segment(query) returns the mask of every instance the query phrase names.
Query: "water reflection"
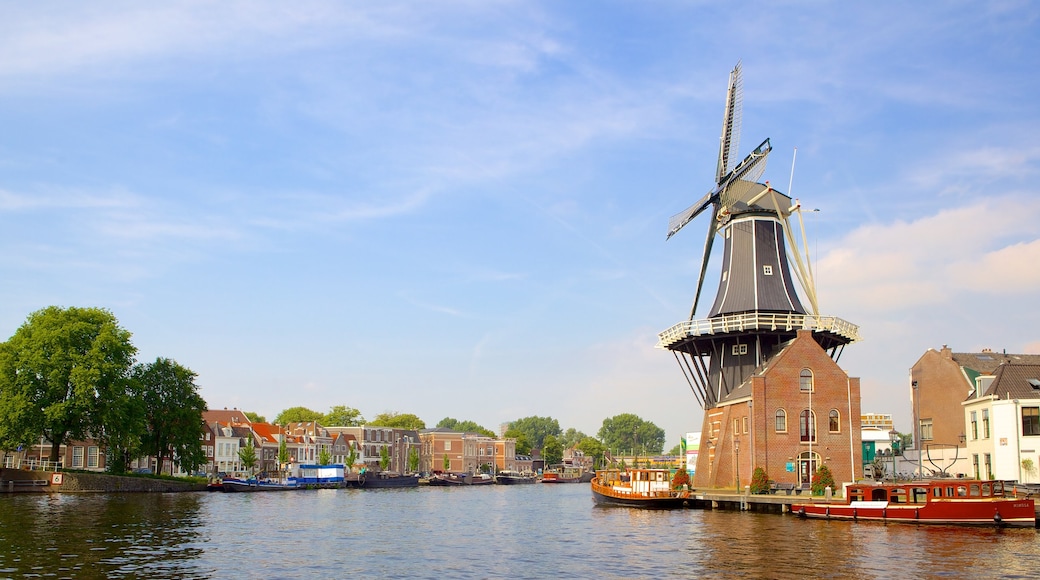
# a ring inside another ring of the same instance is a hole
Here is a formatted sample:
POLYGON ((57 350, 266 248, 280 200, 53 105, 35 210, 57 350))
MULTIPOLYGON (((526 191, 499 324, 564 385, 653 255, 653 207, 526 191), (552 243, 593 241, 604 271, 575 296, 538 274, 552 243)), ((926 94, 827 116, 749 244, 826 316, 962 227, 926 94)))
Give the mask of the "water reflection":
POLYGON ((0 496, 0 577, 51 575, 62 577, 260 578, 341 577, 364 574, 375 577, 454 578, 538 578, 548 576, 596 576, 602 578, 887 578, 910 575, 917 577, 1033 577, 1040 550, 1036 530, 914 526, 801 520, 793 516, 698 510, 656 511, 594 507, 587 485, 531 485, 464 489, 424 488, 405 490, 324 490, 271 494, 173 494, 0 496))

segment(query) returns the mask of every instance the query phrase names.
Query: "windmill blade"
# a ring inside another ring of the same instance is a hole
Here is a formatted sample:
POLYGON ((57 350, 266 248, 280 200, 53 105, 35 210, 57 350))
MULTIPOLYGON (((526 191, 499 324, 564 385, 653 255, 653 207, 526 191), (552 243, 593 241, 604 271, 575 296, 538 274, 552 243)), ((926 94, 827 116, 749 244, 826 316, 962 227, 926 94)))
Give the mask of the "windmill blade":
POLYGON ((772 149, 768 137, 753 151, 745 157, 737 167, 723 178, 719 185, 720 193, 720 201, 723 206, 728 206, 741 195, 746 193, 748 188, 759 179, 765 171, 767 158, 772 149), (742 181, 748 183, 746 187, 735 187, 742 181))
POLYGON ((730 173, 733 169, 739 149, 740 131, 742 112, 742 94, 743 90, 742 83, 741 63, 739 60, 730 74, 723 120, 722 133, 720 139, 720 149, 716 175, 716 184, 721 183, 724 176, 730 173))
POLYGON ((702 289, 714 239, 717 231, 717 222, 716 218, 719 208, 718 202, 713 205, 713 212, 712 219, 708 228, 708 232, 705 244, 695 297, 691 311, 690 320, 694 319, 699 299, 702 289))
POLYGON ((681 229, 703 211, 711 204, 713 196, 717 196, 717 191, 712 191, 707 194, 685 210, 671 217, 669 221, 669 229, 665 240, 667 240, 681 229))

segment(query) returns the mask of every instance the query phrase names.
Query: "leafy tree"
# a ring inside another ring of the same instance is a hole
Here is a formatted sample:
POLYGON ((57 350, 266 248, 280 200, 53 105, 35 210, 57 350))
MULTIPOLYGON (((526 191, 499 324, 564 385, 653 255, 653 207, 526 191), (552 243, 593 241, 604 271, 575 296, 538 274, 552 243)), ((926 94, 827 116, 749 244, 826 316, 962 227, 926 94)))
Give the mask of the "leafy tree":
POLYGON ((319 465, 329 465, 331 462, 331 454, 327 446, 323 446, 320 450, 318 456, 318 461, 319 465))
POLYGON ((346 459, 346 467, 349 473, 353 469, 358 457, 358 449, 352 444, 348 444, 348 453, 346 459))
POLYGON ((448 472, 446 471, 450 471, 451 464, 449 455, 446 453, 444 453, 443 458, 442 465, 443 463, 443 471, 448 472))
POLYGON ((10 449, 33 441, 42 435, 51 442, 50 461, 58 461, 61 446, 70 440, 85 439, 93 433, 111 441, 122 440, 120 434, 137 425, 105 424, 110 404, 124 405, 127 391, 126 382, 137 350, 130 341, 131 333, 119 326, 115 317, 106 309, 51 306, 32 313, 11 338, 0 346, 0 448, 10 449))
POLYGON ((683 455, 682 448, 682 444, 676 444, 666 455, 674 456, 678 456, 683 455))
POLYGON ((645 421, 634 414, 624 413, 604 420, 602 425, 597 435, 607 448, 636 453, 660 454, 663 448, 665 432, 651 422, 645 421))
POLYGON ((287 447, 287 439, 283 435, 279 443, 278 460, 280 467, 288 463, 291 457, 287 447))
POLYGON ((258 462, 258 458, 253 443, 251 436, 246 442, 245 446, 240 448, 238 454, 240 460, 245 468, 251 472, 258 462))
POLYGON ((504 437, 516 439, 515 450, 518 455, 530 455, 531 453, 532 447, 525 433, 514 428, 510 428, 504 433, 504 437))
POLYGON ((825 464, 821 464, 812 478, 811 485, 811 493, 814 495, 823 495, 826 487, 831 487, 832 491, 835 486, 834 478, 830 470, 825 464))
POLYGON ((385 471, 389 467, 391 460, 389 450, 387 446, 382 446, 380 449, 380 468, 385 471))
POLYGON ((368 423, 369 425, 414 430, 420 430, 426 428, 425 422, 416 415, 408 413, 387 412, 377 415, 374 420, 368 423))
POLYGON ((321 413, 301 406, 288 408, 284 410, 275 417, 274 423, 278 425, 285 425, 289 423, 319 421, 321 421, 325 416, 321 413))
POLYGON ((207 459, 204 451, 199 442, 203 424, 202 414, 206 409, 206 403, 198 392, 198 387, 194 382, 197 374, 173 360, 159 357, 155 362, 134 366, 131 376, 134 382, 138 384, 144 406, 147 429, 142 444, 143 451, 157 458, 156 473, 162 473, 165 460, 176 458, 183 469, 190 472, 205 464, 207 459))
POLYGON ((765 494, 770 491, 769 476, 763 467, 756 467, 753 473, 750 485, 750 492, 754 494, 765 494))
POLYGON ((106 428, 99 435, 95 435, 100 447, 106 448, 106 471, 115 474, 122 474, 128 472, 131 461, 145 454, 143 447, 147 432, 146 409, 140 385, 137 381, 127 380, 122 382, 125 390, 110 403, 103 411, 105 425, 117 425, 122 428, 106 428))
POLYGON ((410 473, 414 473, 418 471, 419 464, 420 460, 419 453, 417 449, 412 449, 409 454, 408 461, 408 469, 410 473))
POLYGON ((575 447, 587 456, 592 457, 594 467, 602 466, 604 462, 604 457, 606 449, 601 442, 594 438, 590 437, 584 437, 575 447))
POLYGON ((244 414, 250 422, 261 423, 265 423, 266 421, 265 417, 258 414, 259 413, 245 411, 244 414))
POLYGON ((561 434, 560 426, 557 420, 550 417, 546 417, 530 416, 512 421, 509 425, 509 429, 519 431, 525 433, 527 441, 534 449, 542 449, 545 437, 549 435, 559 438, 561 434))
POLYGON ((342 405, 332 406, 329 413, 316 419, 313 419, 325 426, 360 426, 365 424, 365 420, 358 409, 347 407, 342 405))
POLYGON ((559 439, 565 449, 573 448, 581 441, 588 436, 584 433, 572 427, 567 429, 559 439))
POLYGON ((468 420, 464 421, 460 421, 453 418, 446 417, 437 424, 437 428, 444 428, 465 433, 477 433, 488 437, 495 438, 495 433, 476 423, 468 420))
POLYGON ((542 455, 545 465, 554 465, 562 463, 563 453, 563 448, 558 439, 552 435, 546 435, 542 447, 542 455))

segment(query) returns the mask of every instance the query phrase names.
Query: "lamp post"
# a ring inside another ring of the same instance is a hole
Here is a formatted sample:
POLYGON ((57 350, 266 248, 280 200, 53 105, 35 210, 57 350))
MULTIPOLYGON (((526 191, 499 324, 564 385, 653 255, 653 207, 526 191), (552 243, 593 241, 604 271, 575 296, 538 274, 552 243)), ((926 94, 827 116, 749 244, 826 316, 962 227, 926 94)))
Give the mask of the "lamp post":
POLYGON ((893 467, 892 474, 892 479, 894 483, 896 480, 896 454, 895 452, 896 446, 900 440, 898 432, 894 429, 889 432, 890 438, 890 447, 889 451, 892 457, 892 463, 893 467))
POLYGON ((920 401, 918 380, 912 380, 912 388, 914 393, 915 417, 915 428, 914 437, 917 448, 918 462, 917 478, 920 479, 922 475, 922 462, 923 444, 920 438, 921 434, 920 401))

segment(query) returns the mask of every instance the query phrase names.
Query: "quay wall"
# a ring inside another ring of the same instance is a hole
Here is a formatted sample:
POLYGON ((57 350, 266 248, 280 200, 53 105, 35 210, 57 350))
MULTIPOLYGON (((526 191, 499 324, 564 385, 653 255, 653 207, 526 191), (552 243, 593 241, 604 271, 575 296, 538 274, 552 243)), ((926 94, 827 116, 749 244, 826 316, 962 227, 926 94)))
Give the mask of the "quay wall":
POLYGON ((76 492, 115 492, 126 493, 149 492, 171 492, 204 491, 207 485, 142 477, 134 477, 95 473, 28 471, 12 469, 0 469, 0 493, 9 492, 42 492, 53 493, 76 492))

